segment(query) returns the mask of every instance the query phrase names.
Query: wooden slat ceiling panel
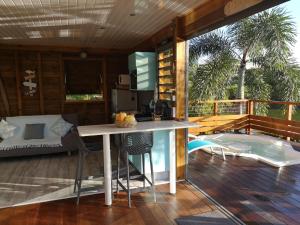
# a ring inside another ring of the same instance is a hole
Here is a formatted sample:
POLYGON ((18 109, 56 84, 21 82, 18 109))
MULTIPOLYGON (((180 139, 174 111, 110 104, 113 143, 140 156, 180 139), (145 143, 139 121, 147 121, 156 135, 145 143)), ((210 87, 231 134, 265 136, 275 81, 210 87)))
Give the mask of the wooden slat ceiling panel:
POLYGON ((134 46, 170 23, 176 16, 180 16, 185 14, 208 0, 0 0, 0 43, 39 45, 74 46, 79 46, 122 49, 123 48, 130 48, 134 46), (133 12, 136 16, 130 16, 133 12))

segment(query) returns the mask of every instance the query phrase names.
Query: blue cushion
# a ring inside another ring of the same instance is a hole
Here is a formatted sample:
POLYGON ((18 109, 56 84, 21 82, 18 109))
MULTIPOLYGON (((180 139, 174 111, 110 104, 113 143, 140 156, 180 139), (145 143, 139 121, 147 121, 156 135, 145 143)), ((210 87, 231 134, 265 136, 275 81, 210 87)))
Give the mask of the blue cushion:
POLYGON ((188 150, 189 152, 205 148, 214 147, 221 147, 221 146, 210 141, 202 140, 201 140, 195 139, 197 140, 193 140, 188 143, 188 150))

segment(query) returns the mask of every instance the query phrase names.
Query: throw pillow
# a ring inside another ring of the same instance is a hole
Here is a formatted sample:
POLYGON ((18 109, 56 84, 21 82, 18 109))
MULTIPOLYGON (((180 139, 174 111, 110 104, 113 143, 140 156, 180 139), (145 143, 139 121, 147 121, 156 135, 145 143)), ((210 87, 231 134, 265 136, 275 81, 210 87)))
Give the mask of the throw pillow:
POLYGON ((71 128, 72 126, 73 128, 73 124, 70 123, 66 121, 65 121, 62 117, 58 119, 53 125, 50 129, 51 129, 51 131, 57 135, 62 137, 66 135, 71 128))
POLYGON ((25 140, 36 139, 43 139, 44 137, 44 132, 45 124, 43 123, 39 123, 37 124, 27 124, 25 125, 24 138, 25 140))
POLYGON ((13 137, 14 135, 14 131, 16 128, 16 127, 7 123, 8 122, 2 119, 0 122, 0 138, 5 139, 10 138, 8 137, 13 137))

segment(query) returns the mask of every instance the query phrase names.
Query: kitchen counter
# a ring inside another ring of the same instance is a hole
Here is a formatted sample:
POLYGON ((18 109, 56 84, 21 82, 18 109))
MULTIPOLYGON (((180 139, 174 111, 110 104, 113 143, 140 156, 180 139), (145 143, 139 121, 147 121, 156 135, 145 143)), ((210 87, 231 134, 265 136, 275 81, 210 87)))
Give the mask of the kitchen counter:
POLYGON ((167 121, 158 121, 138 122, 136 127, 132 128, 119 128, 114 124, 95 125, 85 126, 79 126, 78 129, 79 134, 81 137, 94 136, 103 136, 103 143, 104 165, 104 177, 105 205, 112 205, 111 181, 112 177, 111 165, 110 144, 110 135, 113 134, 131 133, 138 132, 163 131, 168 131, 169 165, 170 194, 176 194, 176 147, 175 130, 189 128, 198 127, 199 125, 185 121, 181 121, 169 120, 167 121))
POLYGON ((137 132, 158 131, 163 130, 182 129, 187 128, 200 127, 197 124, 186 121, 165 120, 163 121, 156 121, 138 122, 136 127, 130 128, 120 128, 118 127, 114 124, 94 125, 80 126, 78 128, 79 134, 81 137, 94 136, 110 134, 132 133, 137 132))

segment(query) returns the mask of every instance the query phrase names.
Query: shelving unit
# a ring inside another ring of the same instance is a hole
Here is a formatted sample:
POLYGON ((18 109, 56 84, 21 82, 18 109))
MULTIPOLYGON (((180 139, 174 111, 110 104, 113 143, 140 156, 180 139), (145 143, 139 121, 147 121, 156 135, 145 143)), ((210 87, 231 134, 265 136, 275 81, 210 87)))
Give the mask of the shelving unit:
POLYGON ((160 100, 165 100, 170 101, 170 102, 173 106, 175 102, 175 96, 176 78, 174 72, 174 61, 173 46, 169 44, 157 49, 157 53, 158 59, 157 58, 158 64, 158 95, 160 100))

